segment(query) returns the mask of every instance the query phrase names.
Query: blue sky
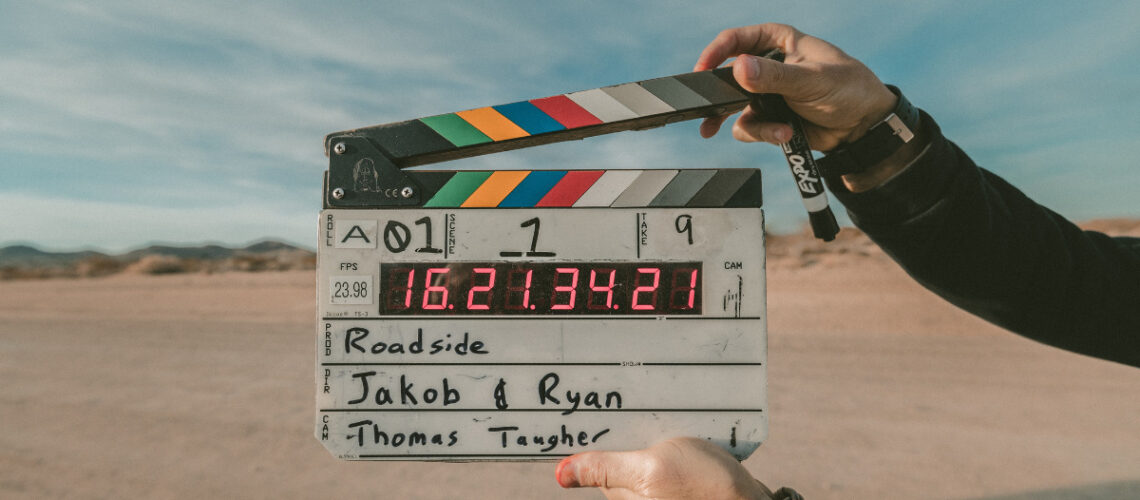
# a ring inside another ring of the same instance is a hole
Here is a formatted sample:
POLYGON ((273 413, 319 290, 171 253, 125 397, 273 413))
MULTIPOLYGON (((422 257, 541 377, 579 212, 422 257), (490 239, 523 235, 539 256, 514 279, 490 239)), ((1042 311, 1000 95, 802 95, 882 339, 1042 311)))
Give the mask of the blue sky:
MULTIPOLYGON (((96 248, 116 252, 153 242, 242 244, 269 237, 314 247, 325 133, 686 72, 704 46, 723 28, 767 21, 786 22, 835 43, 863 61, 937 118, 946 133, 984 166, 999 173, 1046 206, 1072 218, 1140 217, 1140 84, 1140 2, 959 1, 900 2, 742 1, 422 1, 412 2, 0 2, 0 245, 26 241, 50 249, 96 248)), ((796 230, 806 219, 777 148, 737 143, 727 134, 703 141, 694 121, 645 132, 629 132, 444 164, 458 168, 762 167, 770 230, 796 230)))

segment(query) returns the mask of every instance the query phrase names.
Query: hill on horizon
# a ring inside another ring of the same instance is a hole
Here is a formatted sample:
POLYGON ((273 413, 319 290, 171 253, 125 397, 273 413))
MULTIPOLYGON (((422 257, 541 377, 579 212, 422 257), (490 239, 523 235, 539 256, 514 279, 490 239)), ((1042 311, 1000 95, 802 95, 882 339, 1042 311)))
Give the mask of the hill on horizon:
POLYGON ((260 271, 315 268, 315 253, 310 250, 277 240, 263 240, 241 247, 229 247, 217 244, 183 245, 154 244, 119 254, 110 254, 93 250, 55 252, 42 250, 28 243, 0 247, 0 280, 17 279, 35 279, 59 277, 97 277, 123 272, 147 274, 160 274, 192 272, 260 271))

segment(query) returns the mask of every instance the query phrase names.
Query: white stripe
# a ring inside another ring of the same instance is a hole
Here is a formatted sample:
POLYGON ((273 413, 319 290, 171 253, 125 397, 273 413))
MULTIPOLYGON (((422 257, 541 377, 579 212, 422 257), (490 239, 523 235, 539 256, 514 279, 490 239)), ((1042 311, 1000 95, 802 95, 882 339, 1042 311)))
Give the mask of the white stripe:
POLYGON ((646 170, 610 205, 614 207, 646 207, 666 186, 678 173, 678 170, 646 170))
POLYGON ((622 104, 612 96, 600 89, 589 90, 566 94, 568 98, 605 123, 637 118, 637 114, 622 104))
POLYGON ((601 89, 616 99, 627 108, 641 116, 646 116, 672 112, 676 110, 636 82, 610 87, 606 87, 601 89))
POLYGON ((816 212, 821 211, 828 207, 828 200, 825 193, 821 193, 809 198, 803 198, 804 205, 809 212, 816 212))
POLYGON ((602 207, 609 206, 644 170, 608 170, 574 203, 573 207, 602 207))

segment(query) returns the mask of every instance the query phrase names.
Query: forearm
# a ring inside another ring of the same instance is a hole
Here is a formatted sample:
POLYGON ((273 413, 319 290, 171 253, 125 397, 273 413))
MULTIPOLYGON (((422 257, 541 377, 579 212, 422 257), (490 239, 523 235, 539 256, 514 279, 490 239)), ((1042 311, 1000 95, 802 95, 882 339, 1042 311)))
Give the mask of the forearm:
POLYGON ((1062 217, 1037 204, 997 176, 976 167, 964 153, 944 138, 930 117, 924 116, 922 147, 930 147, 906 169, 901 168, 916 155, 917 144, 860 178, 829 179, 829 185, 848 209, 852 220, 919 282, 960 307, 1019 334, 1058 347, 1140 367, 1140 256, 1125 244, 1097 233, 1084 233, 1062 217))

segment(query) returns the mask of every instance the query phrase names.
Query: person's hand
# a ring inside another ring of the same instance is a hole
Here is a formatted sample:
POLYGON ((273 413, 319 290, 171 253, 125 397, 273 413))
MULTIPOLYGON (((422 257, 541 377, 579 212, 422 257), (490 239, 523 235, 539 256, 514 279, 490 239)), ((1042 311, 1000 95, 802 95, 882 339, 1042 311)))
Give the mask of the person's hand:
MULTIPOLYGON (((802 33, 790 26, 777 24, 762 24, 723 31, 706 47, 700 56, 694 70, 701 71, 715 68, 731 57, 735 57, 734 76, 741 86, 754 93, 774 93, 783 95, 790 108, 804 119, 809 141, 813 147, 822 151, 833 149, 841 143, 856 139, 889 114, 897 99, 868 68, 836 47, 822 40, 802 33), (779 49, 786 55, 783 63, 758 57, 773 49, 779 49)), ((788 124, 765 121, 747 108, 733 128, 734 137, 743 141, 763 141, 778 144, 786 141, 792 134, 788 124)), ((701 128, 702 136, 714 135, 725 117, 707 119, 701 128)))
MULTIPOLYGON (((730 57, 735 57, 733 75, 742 87, 754 93, 773 93, 782 95, 792 110, 804 119, 805 131, 814 150, 827 151, 862 137, 871 127, 888 116, 898 98, 863 64, 827 42, 800 32, 791 26, 776 24, 762 24, 723 31, 703 50, 694 69, 700 71, 716 68, 730 57), (786 55, 783 63, 757 56, 778 48, 786 55)), ((732 128, 735 139, 747 142, 761 141, 779 144, 791 139, 792 129, 788 124, 766 121, 747 107, 732 128)), ((852 191, 866 190, 889 177, 918 153, 905 147, 898 156, 857 176, 845 176, 844 181, 852 191)), ((727 116, 705 119, 701 126, 702 137, 714 136, 727 116)), ((920 141, 911 141, 917 146, 920 141)))
POLYGON ((561 461, 556 470, 556 478, 561 487, 598 487, 609 500, 625 499, 770 499, 773 495, 768 488, 749 474, 740 463, 723 449, 705 440, 694 438, 678 438, 664 441, 644 450, 625 452, 587 452, 571 456, 561 461))

